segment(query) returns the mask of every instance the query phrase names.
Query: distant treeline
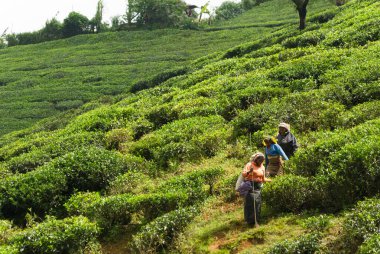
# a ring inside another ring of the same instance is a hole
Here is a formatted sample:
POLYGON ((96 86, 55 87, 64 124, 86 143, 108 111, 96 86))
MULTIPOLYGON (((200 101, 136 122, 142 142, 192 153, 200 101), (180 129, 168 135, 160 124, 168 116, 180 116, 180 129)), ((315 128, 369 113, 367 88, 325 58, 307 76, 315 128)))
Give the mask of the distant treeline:
POLYGON ((207 14, 208 19, 207 24, 211 19, 220 20, 225 20, 233 18, 265 1, 266 0, 243 0, 238 3, 230 1, 225 1, 216 9, 214 15, 208 8, 208 4, 202 6, 188 5, 182 0, 164 0, 160 1, 150 0, 127 0, 126 11, 124 15, 116 16, 112 18, 111 25, 102 21, 103 11, 103 1, 99 0, 95 16, 91 19, 77 12, 72 12, 61 22, 54 18, 47 20, 44 27, 38 31, 30 32, 5 34, 5 31, 0 40, 0 48, 21 45, 33 44, 70 37, 75 35, 132 29, 148 27, 153 28, 177 27, 190 29, 197 28, 201 21, 202 15, 207 14))

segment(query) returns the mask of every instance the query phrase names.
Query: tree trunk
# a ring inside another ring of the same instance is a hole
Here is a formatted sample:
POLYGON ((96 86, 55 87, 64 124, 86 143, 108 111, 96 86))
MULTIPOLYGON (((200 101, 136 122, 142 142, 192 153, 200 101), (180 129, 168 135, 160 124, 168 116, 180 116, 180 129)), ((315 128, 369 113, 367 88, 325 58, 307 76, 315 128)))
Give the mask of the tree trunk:
POLYGON ((299 25, 299 29, 302 30, 306 27, 306 18, 307 10, 306 8, 309 0, 305 0, 301 6, 297 7, 297 8, 299 15, 300 22, 299 25))

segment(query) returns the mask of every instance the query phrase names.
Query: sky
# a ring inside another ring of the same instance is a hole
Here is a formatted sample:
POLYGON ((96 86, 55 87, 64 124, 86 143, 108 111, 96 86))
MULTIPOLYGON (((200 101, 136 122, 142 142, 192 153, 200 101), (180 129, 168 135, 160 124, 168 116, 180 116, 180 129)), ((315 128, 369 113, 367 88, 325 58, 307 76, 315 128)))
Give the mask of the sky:
MULTIPOLYGON (((78 12, 90 19, 95 15, 98 0, 0 0, 0 36, 7 29, 7 34, 12 33, 19 33, 36 31, 44 27, 46 21, 56 17, 56 19, 62 22, 68 15, 72 11, 78 12)), ((126 0, 103 0, 104 7, 103 12, 103 21, 110 23, 111 18, 115 16, 124 14, 126 7, 126 0)), ((185 0, 186 3, 201 6, 209 2, 209 9, 212 10, 226 0, 185 0)))

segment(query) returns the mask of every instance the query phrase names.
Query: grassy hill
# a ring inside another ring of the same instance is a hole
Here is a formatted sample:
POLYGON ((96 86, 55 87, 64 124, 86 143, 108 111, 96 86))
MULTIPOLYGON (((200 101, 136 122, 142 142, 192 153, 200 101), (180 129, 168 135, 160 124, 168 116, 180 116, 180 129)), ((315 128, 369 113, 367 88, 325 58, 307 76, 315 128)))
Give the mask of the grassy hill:
MULTIPOLYGON (((0 102, 2 106, 0 113, 1 124, 0 129, 0 135, 29 127, 34 123, 44 118, 56 115, 68 110, 77 108, 88 102, 103 96, 111 96, 130 91, 131 87, 140 81, 150 79, 165 72, 171 73, 179 68, 183 68, 193 60, 218 51, 222 51, 241 43, 255 40, 274 30, 276 26, 285 25, 283 21, 277 19, 273 12, 273 7, 268 9, 267 4, 254 11, 245 13, 242 20, 237 21, 224 29, 223 24, 216 24, 211 27, 215 30, 180 30, 172 29, 106 33, 95 35, 84 35, 68 39, 34 45, 12 47, 0 51, 0 102), (254 28, 245 25, 256 24, 254 28), (262 21, 268 18, 268 22, 262 21)), ((286 25, 298 22, 296 12, 287 1, 279 1, 283 6, 284 15, 288 17, 286 25)))
MULTIPOLYGON (((380 166, 379 128, 380 122, 380 49, 379 2, 374 0, 351 1, 339 8, 318 0, 310 8, 307 30, 297 31, 297 20, 260 33, 251 26, 255 39, 223 50, 192 61, 187 60, 183 71, 164 72, 134 80, 123 94, 111 99, 88 103, 80 108, 41 122, 28 129, 7 134, 1 138, 0 159, 0 209, 2 218, 0 225, 0 253, 151 253, 160 252, 183 253, 330 253, 375 253, 380 249, 378 230, 380 222, 379 206, 380 166), (236 197, 233 188, 238 174, 253 152, 261 149, 262 136, 274 134, 280 121, 289 122, 302 147, 286 165, 286 174, 265 185, 263 192, 263 219, 259 228, 249 228, 243 221, 242 200, 236 197)), ((284 7, 284 15, 271 11, 277 6, 287 6, 283 0, 262 4, 262 17, 272 12, 274 22, 285 22, 293 7, 284 7)), ((231 29, 231 25, 215 24, 215 30, 240 34, 245 28, 231 29)), ((37 47, 71 42, 67 40, 44 44, 37 47)), ((78 70, 66 60, 60 64, 78 70)), ((235 24, 239 27, 244 26, 240 16, 235 24)), ((105 61, 95 54, 93 62, 105 61)), ((257 15, 257 9, 243 15, 257 15)), ((129 75, 117 76, 122 81, 129 75)), ((84 36, 70 39, 83 40, 84 36)))

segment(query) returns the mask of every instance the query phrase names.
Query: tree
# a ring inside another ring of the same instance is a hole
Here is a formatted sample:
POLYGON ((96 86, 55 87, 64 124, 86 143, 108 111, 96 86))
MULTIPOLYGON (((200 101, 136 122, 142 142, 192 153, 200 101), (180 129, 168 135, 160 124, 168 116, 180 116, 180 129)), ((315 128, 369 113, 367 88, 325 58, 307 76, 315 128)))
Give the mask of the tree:
POLYGON ((96 33, 99 33, 102 29, 103 10, 104 7, 103 2, 102 0, 99 0, 97 4, 97 8, 96 13, 94 17, 91 21, 91 28, 92 32, 96 31, 96 33))
POLYGON ((8 47, 19 45, 19 42, 17 37, 16 34, 12 33, 13 34, 8 34, 6 35, 6 39, 8 47))
POLYGON ((201 21, 202 17, 203 14, 205 13, 209 15, 210 17, 210 13, 211 13, 208 8, 209 3, 208 1, 205 5, 201 6, 201 9, 199 17, 199 22, 201 21))
POLYGON ((297 11, 298 11, 300 21, 299 26, 300 31, 306 27, 306 18, 307 10, 306 8, 309 1, 310 0, 291 0, 295 3, 297 11))
POLYGON ((181 0, 134 0, 133 5, 128 7, 130 13, 136 13, 136 20, 138 24, 143 25, 157 25, 163 27, 177 26, 181 24, 187 16, 185 11, 186 9, 186 3, 181 0))
POLYGON ((89 25, 90 23, 88 18, 79 13, 75 12, 70 12, 72 13, 69 13, 68 17, 64 19, 63 26, 63 36, 65 37, 69 37, 74 36, 79 34, 88 33, 90 29, 89 25))
POLYGON ((243 9, 245 10, 249 10, 256 6, 257 6, 266 1, 267 0, 242 0, 241 3, 243 9))
POLYGON ((215 11, 217 21, 218 20, 225 20, 233 18, 241 14, 242 14, 243 10, 241 4, 230 1, 224 1, 215 11))
POLYGON ((48 41, 52 40, 61 39, 63 36, 62 32, 63 26, 64 25, 55 18, 52 19, 47 21, 46 20, 45 27, 40 30, 42 36, 44 41, 48 41))
POLYGON ((132 25, 132 21, 136 18, 138 14, 137 13, 138 10, 137 9, 136 2, 138 1, 134 0, 128 0, 126 15, 126 16, 128 27, 131 27, 132 25))
POLYGON ((7 27, 3 32, 0 37, 0 49, 5 48, 7 46, 6 41, 6 33, 8 29, 7 27))

